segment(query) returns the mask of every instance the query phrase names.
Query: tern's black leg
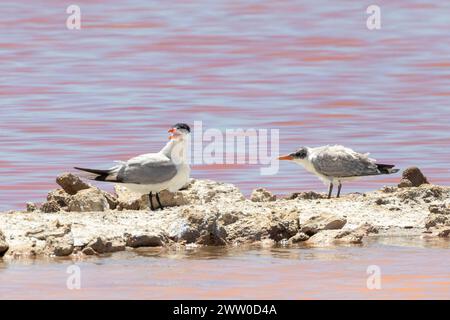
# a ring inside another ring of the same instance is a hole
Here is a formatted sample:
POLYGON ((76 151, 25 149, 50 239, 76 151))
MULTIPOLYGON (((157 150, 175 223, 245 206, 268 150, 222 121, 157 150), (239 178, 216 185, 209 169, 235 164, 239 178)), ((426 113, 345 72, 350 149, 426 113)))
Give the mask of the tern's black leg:
POLYGON ((329 185, 328 195, 328 199, 332 198, 331 197, 332 192, 333 188, 333 184, 331 181, 329 185))
POLYGON ((340 194, 342 186, 341 182, 339 182, 338 187, 337 198, 341 197, 340 196, 340 194))
POLYGON ((159 195, 158 191, 156 194, 156 198, 160 208, 163 209, 163 207, 160 201, 159 195))
POLYGON ((154 208, 152 200, 153 196, 152 198, 152 192, 150 192, 149 195, 149 199, 150 207, 151 211, 154 211, 154 208))

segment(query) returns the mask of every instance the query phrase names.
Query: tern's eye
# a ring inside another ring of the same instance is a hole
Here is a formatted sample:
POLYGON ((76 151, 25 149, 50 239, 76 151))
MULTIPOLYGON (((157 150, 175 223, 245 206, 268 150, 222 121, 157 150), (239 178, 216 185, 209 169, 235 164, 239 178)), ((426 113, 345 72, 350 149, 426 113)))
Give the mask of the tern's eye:
POLYGON ((302 159, 306 157, 306 150, 302 149, 300 150, 298 150, 295 154, 296 157, 302 159))

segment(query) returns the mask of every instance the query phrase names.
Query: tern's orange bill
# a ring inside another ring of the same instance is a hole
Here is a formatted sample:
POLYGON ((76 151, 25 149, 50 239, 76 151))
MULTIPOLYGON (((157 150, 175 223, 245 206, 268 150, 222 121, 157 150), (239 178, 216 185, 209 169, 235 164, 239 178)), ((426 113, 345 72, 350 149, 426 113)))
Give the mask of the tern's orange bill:
POLYGON ((278 160, 293 160, 293 157, 289 155, 285 155, 278 157, 278 160))
POLYGON ((172 128, 168 130, 169 133, 173 133, 177 130, 174 128, 172 128))

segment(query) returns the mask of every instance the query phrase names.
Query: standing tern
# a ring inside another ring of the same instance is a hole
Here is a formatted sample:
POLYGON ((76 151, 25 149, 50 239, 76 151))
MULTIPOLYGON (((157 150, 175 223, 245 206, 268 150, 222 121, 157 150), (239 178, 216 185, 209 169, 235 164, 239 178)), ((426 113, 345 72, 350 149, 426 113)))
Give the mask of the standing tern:
POLYGON ((302 166, 308 171, 315 174, 325 183, 329 183, 328 196, 330 200, 333 188, 333 184, 338 183, 338 189, 337 196, 339 198, 342 186, 342 182, 356 179, 361 177, 396 173, 400 169, 393 169, 395 165, 379 164, 375 160, 368 157, 369 153, 365 154, 358 153, 349 148, 338 145, 333 146, 325 146, 313 148, 307 147, 302 147, 295 152, 288 155, 280 156, 278 160, 290 160, 302 166))
POLYGON ((186 124, 180 122, 167 131, 171 134, 168 142, 159 152, 140 155, 120 164, 106 170, 91 169, 85 168, 75 167, 75 169, 90 173, 95 175, 91 179, 99 181, 121 183, 132 192, 143 195, 148 194, 150 203, 151 210, 154 210, 152 199, 155 192, 157 202, 162 210, 162 207, 159 197, 159 192, 166 190, 173 192, 177 191, 189 182, 190 170, 186 155, 188 139, 190 132, 190 127, 186 124))

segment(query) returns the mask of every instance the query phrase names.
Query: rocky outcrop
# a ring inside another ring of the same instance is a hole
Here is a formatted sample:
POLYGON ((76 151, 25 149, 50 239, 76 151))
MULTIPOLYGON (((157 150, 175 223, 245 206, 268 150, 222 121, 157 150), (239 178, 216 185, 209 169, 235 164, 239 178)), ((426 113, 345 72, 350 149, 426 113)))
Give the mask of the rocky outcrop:
POLYGON ((250 197, 250 200, 254 202, 263 202, 276 201, 276 196, 274 195, 269 191, 264 188, 258 188, 254 190, 253 191, 250 197))
POLYGON ((319 246, 321 247, 329 245, 349 245, 362 244, 364 237, 373 233, 378 233, 378 228, 366 223, 354 229, 348 230, 326 230, 319 232, 315 234, 306 241, 306 244, 310 246, 319 246))
POLYGON ((306 234, 302 232, 299 232, 293 236, 290 238, 289 238, 287 243, 289 244, 293 244, 305 241, 309 239, 310 237, 306 234))
MULTIPOLYGON (((189 204, 204 204, 221 201, 231 203, 234 201, 241 201, 245 199, 240 190, 233 185, 229 184, 216 182, 208 180, 201 180, 191 179, 191 181, 180 191, 173 193, 167 191, 163 191, 159 193, 161 204, 165 207, 170 207, 181 206, 189 204)), ((149 198, 147 195, 141 196, 131 192, 122 185, 115 185, 115 191, 117 195, 118 207, 119 210, 144 210, 150 208, 149 198)), ((155 208, 159 208, 157 201, 153 198, 153 204, 155 208)))
POLYGON ((27 212, 32 212, 37 210, 38 209, 36 205, 37 204, 35 204, 31 202, 27 202, 26 204, 26 208, 27 212))
POLYGON ((126 242, 126 246, 134 248, 143 247, 155 247, 162 246, 167 242, 167 238, 164 234, 160 233, 150 233, 146 232, 148 233, 134 234, 125 234, 126 242))
POLYGON ((430 213, 426 219, 425 224, 426 229, 427 227, 427 232, 438 236, 439 237, 446 238, 450 237, 450 201, 444 203, 436 205, 430 205, 429 210, 430 213))
POLYGON ((87 255, 99 254, 116 252, 125 250, 125 244, 122 238, 118 238, 112 239, 108 239, 105 237, 99 236, 89 242, 85 248, 83 248, 82 252, 87 255))
POLYGON ((0 231, 0 257, 1 257, 8 251, 9 247, 8 243, 6 242, 6 238, 2 231, 0 231))
POLYGON ((109 210, 110 206, 107 199, 102 191, 98 189, 94 188, 86 189, 80 191, 73 196, 71 198, 68 204, 68 211, 75 212, 83 212, 104 211, 109 210))
POLYGON ((307 192, 299 192, 293 193, 285 197, 287 198, 284 199, 290 200, 297 199, 303 200, 307 200, 326 199, 328 195, 319 193, 313 191, 309 191, 307 192))
POLYGON ((61 187, 67 194, 72 195, 76 195, 79 191, 91 188, 92 186, 88 184, 83 181, 77 176, 71 173, 64 173, 60 175, 56 178, 56 180, 57 184, 61 186, 61 187))
POLYGON ((47 196, 47 201, 41 205, 40 210, 47 213, 66 212, 81 212, 104 211, 116 209, 117 205, 117 201, 116 196, 110 194, 86 183, 76 176, 69 173, 64 173, 56 178, 57 183, 63 188, 61 189, 57 189, 49 192, 47 196))
POLYGON ((406 169, 405 169, 403 173, 402 174, 402 178, 398 186, 400 188, 418 187, 424 184, 429 184, 428 180, 427 179, 423 174, 419 168, 415 167, 410 167, 406 169))
MULTIPOLYGON (((6 257, 47 255, 52 256, 108 254, 114 252, 143 247, 192 245, 197 246, 238 246, 242 244, 318 246, 339 245, 359 245, 380 229, 384 234, 390 231, 397 235, 398 230, 406 230, 412 235, 449 238, 450 188, 426 184, 416 187, 400 188, 391 186, 363 194, 343 194, 340 199, 327 199, 323 193, 303 192, 277 199, 266 189, 257 189, 249 200, 234 185, 205 180, 192 179, 186 187, 176 193, 162 192, 160 198, 165 208, 161 210, 149 211, 148 195, 143 197, 129 192, 120 185, 116 186, 117 197, 93 187, 77 190, 75 194, 70 194, 62 188, 49 192, 46 203, 39 209, 0 214, 0 224, 5 234, 0 240, 0 250, 6 247, 1 245, 8 239, 6 257)), ((73 187, 72 192, 80 188, 72 186, 80 184, 72 177, 67 177, 72 183, 63 185, 73 187)))
POLYGON ((318 215, 313 216, 308 219, 303 223, 301 225, 300 231, 310 236, 311 236, 323 230, 331 230, 342 229, 347 222, 347 221, 344 217, 340 217, 332 214, 327 213, 323 213, 318 215))

